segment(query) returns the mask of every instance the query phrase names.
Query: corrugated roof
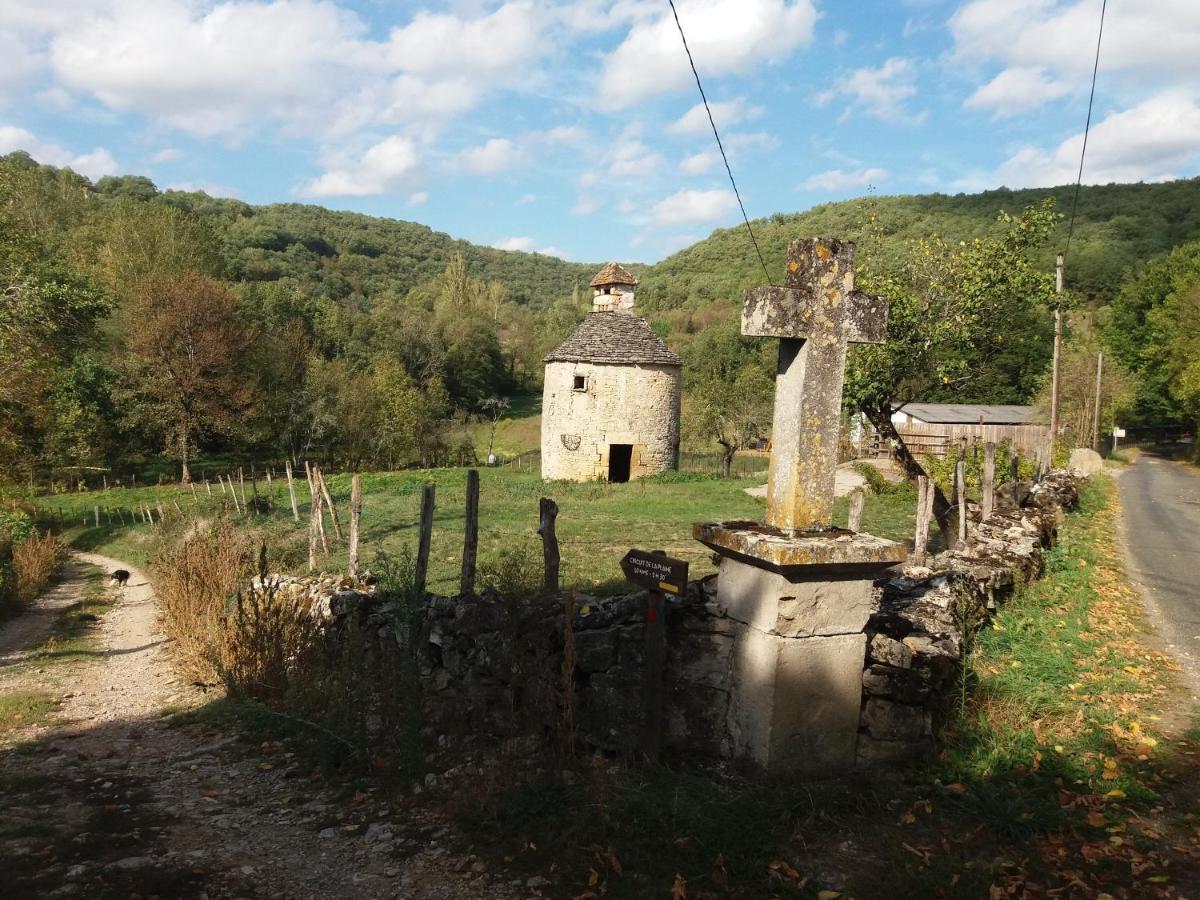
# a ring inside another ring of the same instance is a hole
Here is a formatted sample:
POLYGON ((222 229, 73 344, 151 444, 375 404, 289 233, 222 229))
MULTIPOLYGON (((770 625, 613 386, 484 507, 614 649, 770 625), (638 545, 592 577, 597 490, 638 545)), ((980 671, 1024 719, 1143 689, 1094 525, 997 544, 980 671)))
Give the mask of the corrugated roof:
POLYGON ((1044 424, 1035 420, 1033 407, 1017 405, 955 404, 910 403, 896 410, 910 416, 914 419, 930 424, 980 424, 996 425, 1017 424, 1044 424))
POLYGON ((544 358, 545 363, 558 361, 621 364, 650 364, 680 366, 682 361, 649 326, 645 319, 627 313, 605 312, 593 312, 585 317, 572 335, 544 358))
POLYGON ((591 281, 589 286, 596 287, 602 287, 606 285, 621 284, 637 286, 638 281, 631 273, 618 263, 610 262, 605 264, 591 281))

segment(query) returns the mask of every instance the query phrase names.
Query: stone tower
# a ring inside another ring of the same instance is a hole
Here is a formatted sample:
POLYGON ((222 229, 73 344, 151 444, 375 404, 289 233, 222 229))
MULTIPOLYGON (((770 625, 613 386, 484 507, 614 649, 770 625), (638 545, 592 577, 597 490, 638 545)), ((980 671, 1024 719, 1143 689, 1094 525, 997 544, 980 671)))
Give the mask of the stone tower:
POLYGON ((618 482, 677 468, 679 451, 681 360, 633 310, 636 279, 620 265, 609 262, 593 280, 593 310, 569 338, 546 356, 542 411, 541 456, 542 478, 550 480, 604 480, 618 482))

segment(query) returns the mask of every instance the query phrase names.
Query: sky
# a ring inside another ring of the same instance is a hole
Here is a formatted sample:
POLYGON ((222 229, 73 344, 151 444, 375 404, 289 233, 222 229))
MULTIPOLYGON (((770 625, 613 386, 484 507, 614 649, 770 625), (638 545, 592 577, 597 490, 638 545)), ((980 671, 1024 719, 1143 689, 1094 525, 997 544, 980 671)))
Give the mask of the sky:
MULTIPOLYGON (((112 174, 146 174, 161 188, 200 190, 253 203, 303 202, 420 222, 472 242, 581 260, 655 261, 741 219, 666 0, 508 0, 408 3, 379 0, 238 0, 0 0, 0 154, 23 148, 41 162, 69 167, 93 179, 112 174)), ((749 216, 758 217, 860 195, 974 191, 1072 183, 1078 168, 1101 0, 675 0, 749 216)), ((1200 0, 1109 0, 1084 183, 1162 180, 1200 175, 1200 0)))

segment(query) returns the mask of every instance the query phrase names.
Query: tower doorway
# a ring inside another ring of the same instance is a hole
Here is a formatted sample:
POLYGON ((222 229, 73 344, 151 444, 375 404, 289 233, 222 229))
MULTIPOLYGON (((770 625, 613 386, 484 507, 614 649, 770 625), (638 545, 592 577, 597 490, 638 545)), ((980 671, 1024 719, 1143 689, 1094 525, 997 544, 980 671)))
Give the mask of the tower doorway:
POLYGON ((610 444, 609 449, 609 458, 608 479, 609 483, 625 483, 629 481, 631 472, 632 444, 610 444))

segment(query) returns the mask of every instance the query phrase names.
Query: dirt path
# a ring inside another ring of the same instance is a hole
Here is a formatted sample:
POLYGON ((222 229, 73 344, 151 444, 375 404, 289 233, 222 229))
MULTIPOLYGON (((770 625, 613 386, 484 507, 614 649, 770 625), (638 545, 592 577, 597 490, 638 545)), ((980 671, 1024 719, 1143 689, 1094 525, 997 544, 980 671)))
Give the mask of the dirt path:
MULTIPOLYGON (((101 620, 100 648, 52 680, 40 668, 15 675, 28 686, 62 685, 61 704, 53 723, 33 728, 0 747, 0 868, 6 874, 5 897, 164 897, 383 898, 457 898, 525 896, 524 886, 494 882, 475 858, 450 852, 450 831, 412 802, 393 805, 368 793, 337 796, 278 743, 252 746, 217 730, 172 724, 172 712, 209 703, 214 697, 179 681, 170 666, 165 638, 158 631, 152 590, 143 573, 121 562, 92 554, 78 554, 80 560, 106 569, 127 568, 133 575, 120 602, 101 620)), ((44 603, 47 610, 69 603, 83 591, 83 575, 74 565, 44 603)))
POLYGON ((82 577, 77 562, 69 559, 63 568, 60 581, 50 590, 37 599, 31 606, 12 619, 0 626, 0 667, 11 665, 24 660, 28 650, 42 641, 61 612, 75 601, 79 595, 78 583, 82 577))

